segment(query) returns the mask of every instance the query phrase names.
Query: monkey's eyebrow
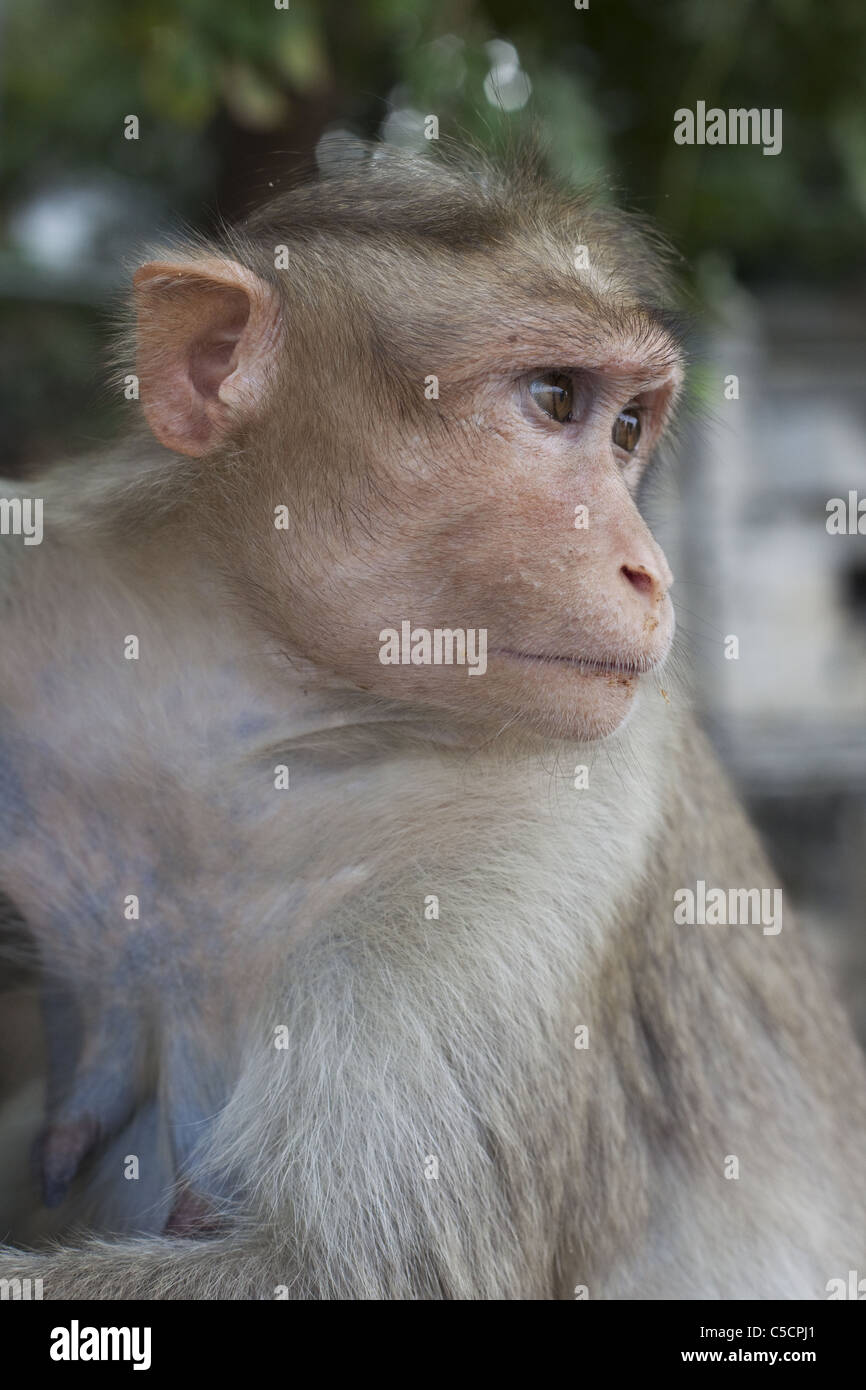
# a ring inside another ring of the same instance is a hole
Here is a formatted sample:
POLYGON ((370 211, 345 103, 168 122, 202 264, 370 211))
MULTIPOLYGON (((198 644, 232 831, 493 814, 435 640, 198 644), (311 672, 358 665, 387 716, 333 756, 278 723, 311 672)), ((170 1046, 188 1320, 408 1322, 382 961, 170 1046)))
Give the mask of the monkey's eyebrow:
MULTIPOLYGON (((533 321, 523 318, 518 332, 506 332, 499 323, 495 332, 488 332, 482 354, 489 365, 491 358, 506 370, 531 370, 538 367, 566 367, 638 379, 644 382, 643 390, 667 378, 684 363, 684 354, 680 342, 659 319, 641 312, 629 314, 627 322, 590 322, 572 317, 564 321, 561 315, 533 316, 533 321)), ((476 370, 480 356, 473 361, 476 370)))
POLYGON ((512 300, 511 313, 505 314, 500 306, 489 306, 475 321, 467 337, 473 339, 479 331, 484 334, 483 344, 469 346, 469 354, 498 359, 502 365, 529 370, 535 367, 560 365, 652 379, 667 377, 683 360, 681 316, 666 308, 590 295, 578 303, 548 289, 531 298, 520 294, 512 300))
MULTIPOLYGON (((650 307, 642 307, 629 314, 624 336, 633 350, 633 366, 652 375, 667 376, 674 367, 682 366, 684 359, 682 321, 674 312, 650 307)), ((612 365, 617 370, 624 370, 623 366, 616 367, 616 356, 612 365)))
MULTIPOLYGON (((608 306, 589 314, 577 313, 571 317, 565 340, 572 352, 577 350, 580 356, 572 365, 624 374, 636 372, 653 377, 666 375, 682 361, 682 348, 673 330, 672 317, 661 311, 641 306, 628 307, 608 306)), ((560 337, 558 323, 555 330, 549 323, 544 336, 549 345, 554 336, 560 337)))

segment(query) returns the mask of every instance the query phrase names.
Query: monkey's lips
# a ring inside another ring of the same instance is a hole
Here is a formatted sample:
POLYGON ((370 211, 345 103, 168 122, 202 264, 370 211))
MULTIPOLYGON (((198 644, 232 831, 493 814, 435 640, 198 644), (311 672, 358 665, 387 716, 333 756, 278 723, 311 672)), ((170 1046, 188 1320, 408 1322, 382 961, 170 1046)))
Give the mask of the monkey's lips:
POLYGON ((632 679, 652 669, 659 664, 661 658, 644 657, 625 661, 603 660, 550 653, 540 653, 508 648, 494 649, 492 654, 530 663, 551 664, 555 663, 567 666, 584 675, 632 679))

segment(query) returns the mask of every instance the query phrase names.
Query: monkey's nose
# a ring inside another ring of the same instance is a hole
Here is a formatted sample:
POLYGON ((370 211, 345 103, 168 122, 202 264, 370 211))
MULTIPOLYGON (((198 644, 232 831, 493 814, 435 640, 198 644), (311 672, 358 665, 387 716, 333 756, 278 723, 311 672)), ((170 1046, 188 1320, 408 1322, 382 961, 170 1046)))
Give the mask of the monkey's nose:
POLYGON ((665 596, 672 580, 672 576, 666 566, 663 574, 654 569, 642 564, 631 565, 623 564, 620 569, 620 573, 629 584, 651 604, 658 604, 665 596))

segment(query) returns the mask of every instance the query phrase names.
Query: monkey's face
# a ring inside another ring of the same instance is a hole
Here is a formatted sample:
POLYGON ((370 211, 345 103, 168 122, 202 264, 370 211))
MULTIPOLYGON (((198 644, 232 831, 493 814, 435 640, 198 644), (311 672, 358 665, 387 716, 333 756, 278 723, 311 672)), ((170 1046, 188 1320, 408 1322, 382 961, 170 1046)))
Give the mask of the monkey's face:
MULTIPOLYGON (((612 733, 628 715, 642 685, 659 688, 653 673, 668 652, 673 630, 670 570, 636 505, 639 482, 669 415, 680 377, 679 351, 658 319, 638 308, 582 291, 546 304, 503 302, 463 323, 461 335, 418 326, 433 295, 441 323, 453 322, 466 293, 453 275, 431 290, 430 276, 407 311, 414 328, 400 343, 399 319, 392 320, 384 355, 334 321, 328 355, 315 347, 315 324, 296 320, 292 340, 285 330, 285 304, 252 273, 223 261, 215 273, 184 382, 162 387, 164 406, 148 410, 157 437, 186 453, 205 454, 222 432, 242 443, 250 475, 247 501, 228 525, 246 536, 240 568, 260 618, 277 641, 331 675, 392 700, 444 711, 497 728, 517 724, 550 735, 592 740, 612 733), (278 383, 256 433, 239 434, 233 419, 268 374, 278 383), (178 401, 187 414, 178 438, 178 401)), ((163 280, 165 266, 139 272, 163 280)))
MULTIPOLYGON (((629 713, 641 684, 659 687, 652 673, 667 654, 673 631, 670 570, 635 503, 637 485, 666 416, 675 382, 668 367, 654 376, 631 365, 619 372, 544 366, 495 374, 450 391, 447 412, 440 396, 438 428, 389 440, 378 492, 365 497, 365 529, 353 531, 336 556, 331 538, 329 566, 316 580, 330 596, 330 612, 315 603, 307 633, 326 632, 339 671, 380 694, 504 724, 521 723, 547 734, 593 740, 613 732, 629 713)), ((311 652, 318 661, 327 660, 327 647, 311 652)))
POLYGON ((463 625, 487 630, 487 671, 463 682, 463 699, 483 703, 497 718, 524 721, 543 731, 589 739, 611 733, 628 714, 643 678, 667 655, 673 632, 673 611, 668 592, 672 579, 666 560, 635 505, 636 490, 666 413, 673 382, 664 373, 650 380, 633 372, 608 373, 546 365, 486 382, 471 398, 450 452, 450 496, 429 490, 426 535, 405 557, 415 574, 414 611, 421 610, 426 625, 442 607, 457 614, 463 625), (424 574, 415 558, 424 555, 424 574))

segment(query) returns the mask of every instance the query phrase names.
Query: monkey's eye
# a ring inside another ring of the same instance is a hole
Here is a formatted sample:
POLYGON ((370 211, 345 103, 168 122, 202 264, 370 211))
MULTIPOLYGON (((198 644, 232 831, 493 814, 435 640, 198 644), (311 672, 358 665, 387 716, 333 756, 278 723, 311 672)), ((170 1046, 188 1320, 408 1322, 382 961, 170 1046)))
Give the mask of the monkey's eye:
POLYGON ((641 432, 640 414, 639 407, 634 404, 630 404, 619 412, 613 425, 612 438, 615 445, 627 453, 633 453, 637 446, 641 432))
POLYGON ((559 423, 565 423, 573 419, 574 395, 574 383, 571 377, 561 373, 549 372, 532 379, 529 384, 529 390, 535 404, 546 414, 559 423))

